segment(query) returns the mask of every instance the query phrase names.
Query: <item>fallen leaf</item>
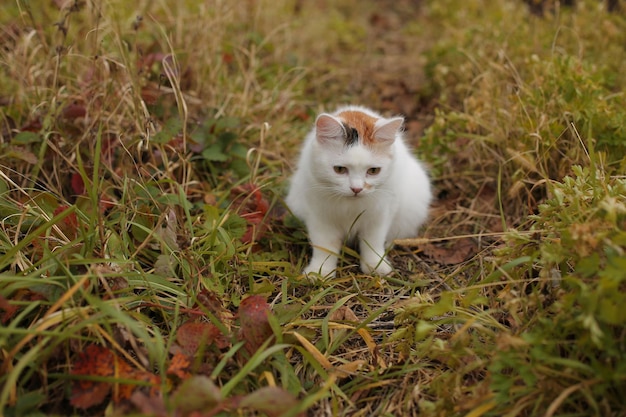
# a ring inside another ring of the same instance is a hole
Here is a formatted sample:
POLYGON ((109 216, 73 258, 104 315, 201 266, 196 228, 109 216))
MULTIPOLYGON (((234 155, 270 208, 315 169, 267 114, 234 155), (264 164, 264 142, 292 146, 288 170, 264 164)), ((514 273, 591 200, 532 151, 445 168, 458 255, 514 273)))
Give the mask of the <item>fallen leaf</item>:
POLYGON ((460 239, 454 239, 450 246, 442 245, 426 244, 421 247, 424 254, 441 264, 448 265, 454 265, 466 261, 476 254, 478 250, 476 243, 470 238, 464 238, 460 239))
POLYGON ((155 396, 149 395, 141 391, 137 390, 131 395, 130 400, 132 404, 140 410, 142 414, 160 417, 167 417, 172 415, 169 413, 165 404, 162 397, 155 396))
MULTIPOLYGON (((88 345, 78 356, 72 367, 71 375, 94 376, 112 376, 116 369, 120 369, 121 373, 128 372, 129 365, 123 361, 119 361, 114 353, 107 348, 96 345, 88 345)), ((73 383, 72 392, 70 403, 75 407, 85 409, 100 404, 107 396, 110 392, 111 388, 111 384, 107 382, 101 382, 85 380, 78 380, 73 383)))
POLYGON ((177 410, 182 411, 184 415, 188 414, 193 411, 200 411, 207 412, 218 406, 222 401, 222 396, 219 388, 208 376, 198 375, 185 380, 177 389, 173 396, 173 401, 177 410))
POLYGON ((83 179, 80 173, 73 173, 71 176, 70 181, 72 190, 73 190, 76 195, 81 195, 85 194, 85 187, 83 179))
POLYGON ((224 52, 222 55, 222 61, 226 64, 230 64, 234 61, 234 57, 233 54, 224 52))
POLYGON ((163 59, 165 56, 165 54, 161 52, 156 52, 154 53, 149 53, 142 56, 140 58, 137 64, 138 68, 141 69, 143 68, 150 67, 155 63, 160 63, 163 59))
POLYGON ((153 82, 152 84, 146 86, 141 89, 141 97, 144 102, 149 105, 153 105, 157 103, 159 98, 163 95, 163 91, 156 86, 153 82))
POLYGON ((114 169, 112 164, 115 160, 115 151, 118 147, 116 146, 119 140, 119 136, 117 134, 110 132, 101 134, 101 154, 103 163, 107 166, 113 170, 114 169))
POLYGON ((62 116, 63 118, 71 120, 83 117, 87 114, 86 108, 85 108, 84 104, 77 102, 73 102, 64 108, 62 112, 62 116))
MULTIPOLYGON (((72 212, 64 218, 62 222, 57 225, 61 230, 66 237, 73 239, 78 235, 78 227, 79 225, 77 216, 75 212, 72 212)), ((60 205, 54 210, 53 214, 54 216, 58 215, 68 209, 70 208, 65 205, 60 205)))
MULTIPOLYGON (((360 335, 367 346, 369 351, 381 369, 386 369, 387 366, 383 359, 378 354, 378 347, 367 328, 359 328, 356 332, 360 335)), ((360 321, 352 309, 347 306, 343 306, 329 314, 329 321, 334 322, 347 321, 355 324, 350 328, 356 328, 360 322, 360 321)), ((334 329, 331 329, 331 338, 336 338, 338 333, 345 330, 343 329, 338 330, 334 329)), ((341 365, 338 369, 342 369, 341 365)))
POLYGON ((339 325, 340 326, 335 325, 329 329, 331 342, 346 333, 346 329, 352 329, 357 326, 359 321, 356 315, 350 307, 346 306, 342 306, 328 314, 328 320, 335 323, 347 321, 354 323, 345 326, 339 325))
MULTIPOLYGON (((265 386, 245 396, 239 403, 239 407, 244 408, 249 408, 255 411, 266 413, 269 417, 277 417, 297 406, 299 402, 292 394, 279 387, 271 386, 265 386)), ((304 416, 304 411, 296 415, 299 416, 304 416)))
POLYGON ((14 316, 18 309, 18 306, 10 303, 9 300, 0 294, 0 310, 3 310, 4 312, 1 316, 0 314, 1 322, 4 324, 8 323, 10 319, 14 316))
MULTIPOLYGON (((156 395, 161 382, 159 377, 149 372, 133 368, 129 363, 119 357, 108 348, 96 345, 88 345, 78 356, 72 367, 70 374, 77 376, 102 377, 110 377, 116 379, 148 382, 151 387, 151 395, 156 395)), ((73 382, 70 404, 78 408, 86 409, 101 404, 115 386, 113 399, 116 403, 123 399, 129 399, 139 385, 133 384, 118 384, 114 382, 101 382, 82 379, 73 382)))
POLYGON ((273 333, 269 323, 268 316, 271 310, 269 305, 263 296, 257 295, 246 297, 240 304, 238 313, 240 321, 239 339, 245 341, 245 348, 249 354, 253 354, 273 333))
POLYGON ((253 184, 244 184, 244 185, 236 187, 230 192, 233 197, 233 207, 235 207, 238 215, 247 221, 248 224, 247 229, 241 239, 243 243, 251 243, 258 240, 263 237, 269 226, 265 221, 269 208, 269 204, 267 200, 263 195, 259 187, 253 184))
POLYGON ((233 318, 232 312, 224 307, 222 300, 216 293, 207 289, 202 289, 196 296, 197 301, 200 305, 204 307, 226 326, 230 328, 230 323, 233 318))
POLYGON ((76 408, 87 409, 103 402, 110 392, 111 388, 110 384, 102 382, 87 381, 81 380, 83 381, 74 381, 72 388, 72 395, 70 399, 70 404, 76 408))
POLYGON ((7 159, 11 158, 15 158, 23 161, 29 164, 33 165, 38 162, 38 157, 33 153, 25 147, 21 146, 10 146, 4 150, 2 156, 7 159))
POLYGON ((166 370, 167 375, 173 375, 183 380, 188 379, 191 375, 189 371, 190 369, 191 362, 188 356, 184 354, 180 353, 176 353, 172 358, 168 367, 167 372, 166 370))
POLYGON ((359 321, 355 313, 350 307, 346 306, 342 306, 330 313, 328 317, 330 321, 350 321, 356 323, 359 321))
POLYGON ((189 321, 182 324, 178 329, 176 333, 176 340, 183 353, 192 356, 196 355, 202 345, 207 345, 214 344, 220 349, 228 346, 223 346, 227 342, 218 328, 214 325, 210 323, 202 322, 189 321))
POLYGON ((37 118, 36 118, 29 121, 24 125, 20 127, 20 131, 38 132, 42 129, 43 125, 41 119, 37 118))
POLYGON ((359 360, 361 359, 342 364, 335 368, 335 373, 336 371, 339 377, 344 377, 351 376, 359 370, 366 364, 366 360, 359 360))
MULTIPOLYGON (((486 183, 482 185, 472 203, 472 209, 479 212, 484 213, 492 213, 496 212, 497 194, 497 189, 495 185, 490 183, 486 183)), ((499 217, 497 221, 501 221, 499 217)))
POLYGON ((123 384, 119 386, 119 395, 113 399, 117 402, 122 399, 129 399, 138 387, 145 386, 151 387, 150 388, 149 392, 152 397, 160 395, 161 379, 159 376, 141 369, 133 369, 127 374, 127 379, 134 381, 140 382, 140 384, 123 384))
POLYGON ((177 241, 178 220, 175 211, 170 207, 168 207, 163 214, 162 219, 161 227, 155 228, 155 235, 159 237, 159 241, 161 248, 161 252, 165 254, 169 253, 172 251, 178 251, 180 248, 177 241))

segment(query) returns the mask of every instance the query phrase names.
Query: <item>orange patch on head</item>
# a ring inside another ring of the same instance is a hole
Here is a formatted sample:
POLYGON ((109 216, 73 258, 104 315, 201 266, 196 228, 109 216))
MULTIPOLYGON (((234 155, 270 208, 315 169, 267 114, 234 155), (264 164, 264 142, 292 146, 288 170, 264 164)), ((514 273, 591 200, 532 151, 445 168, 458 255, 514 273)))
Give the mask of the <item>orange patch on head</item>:
POLYGON ((371 146, 377 143, 374 134, 375 124, 378 119, 360 111, 354 110, 347 110, 336 115, 339 118, 350 127, 356 129, 364 146, 371 146))

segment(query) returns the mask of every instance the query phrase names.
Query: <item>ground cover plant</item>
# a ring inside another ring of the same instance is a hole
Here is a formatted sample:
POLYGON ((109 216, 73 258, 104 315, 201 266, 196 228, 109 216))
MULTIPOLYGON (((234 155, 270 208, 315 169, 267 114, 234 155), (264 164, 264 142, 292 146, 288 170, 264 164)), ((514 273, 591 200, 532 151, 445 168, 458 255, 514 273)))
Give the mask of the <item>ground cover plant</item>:
POLYGON ((0 7, 0 415, 345 416, 621 416, 626 412, 626 316, 622 307, 626 301, 626 145, 624 81, 626 17, 615 2, 587 1, 574 2, 470 1, 178 1, 143 2, 54 0, 35 2, 15 0, 0 7), (407 139, 430 168, 437 199, 421 237, 398 242, 389 255, 397 272, 384 279, 361 274, 355 254, 347 247, 336 279, 308 280, 300 272, 310 254, 304 230, 283 205, 286 183, 302 139, 317 113, 345 103, 360 103, 389 114, 405 114, 407 139))

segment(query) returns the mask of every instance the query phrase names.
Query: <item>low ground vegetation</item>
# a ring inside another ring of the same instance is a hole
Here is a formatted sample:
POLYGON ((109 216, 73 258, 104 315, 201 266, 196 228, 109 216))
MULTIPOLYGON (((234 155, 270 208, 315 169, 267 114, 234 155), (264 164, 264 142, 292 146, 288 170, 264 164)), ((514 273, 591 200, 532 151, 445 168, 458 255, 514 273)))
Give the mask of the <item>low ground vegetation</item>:
POLYGON ((625 98, 626 16, 613 4, 587 0, 568 7, 552 1, 538 11, 521 1, 355 1, 138 2, 46 1, 39 6, 19 0, 2 5, 0 42, 0 415, 145 415, 168 416, 282 415, 429 416, 618 416, 626 413, 626 314, 626 129, 625 98), (305 231, 284 206, 285 188, 301 141, 317 112, 349 102, 407 117, 406 137, 430 169, 438 199, 420 238, 398 242, 390 254, 397 272, 385 279, 360 274, 355 253, 346 248, 337 278, 312 282, 300 274, 309 254, 305 231))

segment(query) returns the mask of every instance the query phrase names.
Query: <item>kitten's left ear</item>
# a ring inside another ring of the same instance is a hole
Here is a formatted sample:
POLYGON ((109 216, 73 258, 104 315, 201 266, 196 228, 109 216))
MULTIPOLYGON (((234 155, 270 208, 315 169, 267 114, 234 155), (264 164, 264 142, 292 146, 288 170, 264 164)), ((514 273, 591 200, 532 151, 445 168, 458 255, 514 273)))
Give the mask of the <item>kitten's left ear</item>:
POLYGON ((345 137, 346 133, 344 128, 341 122, 335 117, 329 114, 323 113, 317 117, 315 124, 316 124, 316 136, 320 142, 332 142, 345 137))
POLYGON ((375 124, 374 133, 374 137, 378 140, 382 142, 388 142, 392 143, 395 139, 397 134, 402 126, 404 120, 401 116, 389 119, 379 119, 375 124))

